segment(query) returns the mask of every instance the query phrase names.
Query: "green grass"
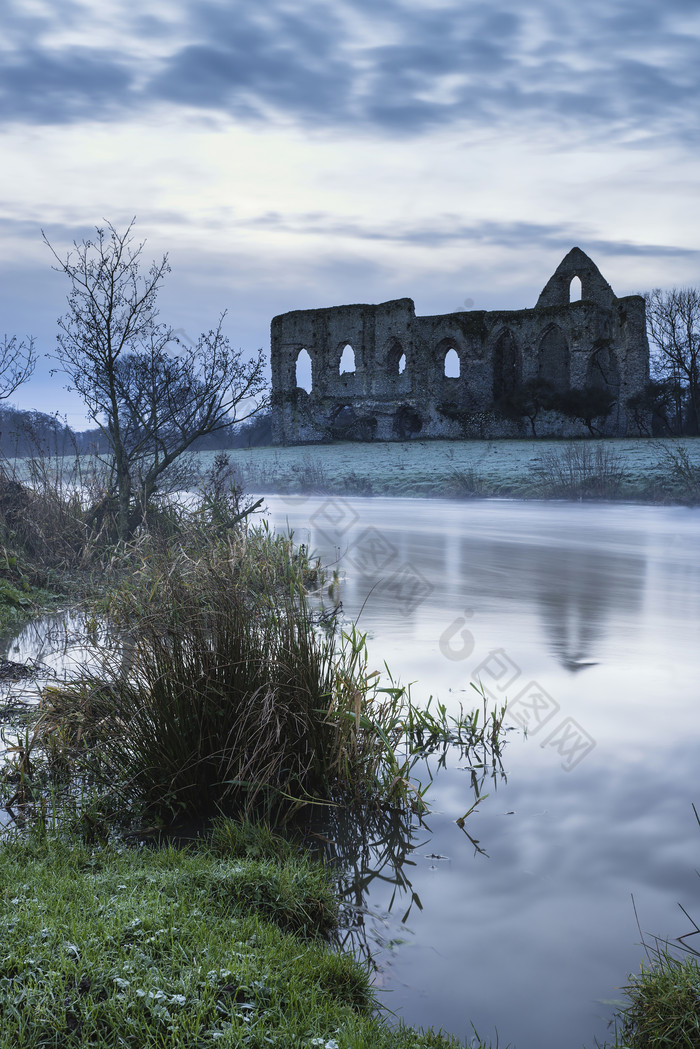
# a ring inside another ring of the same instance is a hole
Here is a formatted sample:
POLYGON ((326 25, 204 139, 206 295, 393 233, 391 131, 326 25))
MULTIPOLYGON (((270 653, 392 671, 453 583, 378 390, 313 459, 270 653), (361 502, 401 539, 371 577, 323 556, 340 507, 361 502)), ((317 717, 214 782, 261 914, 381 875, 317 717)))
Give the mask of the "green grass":
MULTIPOLYGON (((9 552, 7 548, 0 546, 0 630, 20 626, 56 602, 56 594, 37 584, 36 572, 23 559, 9 552)), ((2 539, 2 529, 0 525, 0 543, 2 539)))
POLYGON ((366 969, 346 955, 333 952, 318 936, 335 921, 336 904, 326 870, 294 855, 279 858, 240 856, 243 834, 230 833, 239 846, 228 853, 226 829, 222 826, 212 847, 184 848, 95 849, 49 837, 10 841, 0 847, 0 1049, 85 1046, 126 1049, 178 1047, 268 1046, 409 1049, 457 1046, 448 1036, 390 1027, 375 1014, 375 1001, 366 969))
POLYGON ((625 988, 628 1004, 621 1009, 615 1021, 615 1040, 609 1049, 700 1049, 700 966, 696 957, 678 958, 665 951, 654 951, 650 964, 642 966, 641 970, 625 988))

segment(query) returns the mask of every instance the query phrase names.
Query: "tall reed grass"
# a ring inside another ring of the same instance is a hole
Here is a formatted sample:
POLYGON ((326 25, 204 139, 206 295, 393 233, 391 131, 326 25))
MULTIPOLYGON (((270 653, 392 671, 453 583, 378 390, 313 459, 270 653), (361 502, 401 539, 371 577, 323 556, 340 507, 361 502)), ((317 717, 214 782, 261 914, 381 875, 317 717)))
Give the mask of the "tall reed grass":
MULTIPOLYGON (((164 818, 199 815, 219 809, 276 817, 306 804, 360 801, 424 808, 423 789, 411 775, 418 757, 441 743, 481 737, 488 725, 478 726, 473 716, 450 719, 444 707, 417 709, 408 692, 370 668, 365 636, 354 629, 339 636, 315 607, 308 591, 320 582, 318 567, 283 538, 263 528, 244 530, 195 553, 181 549, 148 557, 104 607, 120 639, 97 654, 96 663, 69 684, 45 689, 33 739, 36 753, 43 753, 54 771, 72 770, 118 793, 123 806, 140 808, 164 818)), ((501 722, 496 714, 488 726, 497 746, 501 722)))
POLYGON ((62 570, 75 569, 82 561, 89 530, 85 524, 83 507, 74 469, 64 468, 63 462, 53 462, 52 467, 43 459, 38 458, 17 464, 6 460, 0 461, 0 540, 5 548, 20 556, 31 575, 42 580, 62 570))

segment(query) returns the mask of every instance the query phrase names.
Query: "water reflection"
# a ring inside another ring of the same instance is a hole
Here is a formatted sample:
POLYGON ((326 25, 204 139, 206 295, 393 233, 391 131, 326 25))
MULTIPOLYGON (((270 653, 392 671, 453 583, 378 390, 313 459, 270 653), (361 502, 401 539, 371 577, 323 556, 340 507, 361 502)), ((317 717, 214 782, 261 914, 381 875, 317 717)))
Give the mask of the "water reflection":
MULTIPOLYGON (((337 889, 342 902, 340 926, 336 940, 338 946, 352 952, 377 971, 377 949, 390 950, 391 938, 385 932, 393 926, 403 930, 415 909, 423 911, 423 903, 412 878, 417 865, 412 854, 428 847, 433 836, 430 814, 396 810, 383 806, 341 806, 327 809, 304 829, 314 852, 334 869, 337 889), (371 904, 372 900, 381 902, 379 909, 371 904)), ((433 783, 447 768, 461 773, 461 797, 451 814, 452 821, 477 855, 487 856, 487 842, 481 842, 471 834, 472 824, 465 812, 474 813, 481 802, 507 782, 501 756, 507 740, 505 731, 497 748, 485 742, 476 747, 442 744, 420 759, 413 769, 415 780, 424 786, 433 783)), ((426 854, 433 861, 445 861, 447 857, 434 852, 426 854)))
POLYGON ((535 595, 551 650, 564 668, 574 672, 595 664, 610 622, 615 617, 632 615, 640 608, 644 586, 645 562, 640 558, 624 554, 612 555, 602 551, 534 550, 533 555, 533 574, 535 578, 535 595))
POLYGON ((598 662, 603 642, 612 620, 633 617, 640 608, 645 586, 646 559, 616 543, 614 551, 590 545, 590 541, 572 531, 556 535, 544 515, 539 523, 540 531, 522 530, 522 522, 514 521, 512 534, 483 535, 484 529, 471 527, 469 536, 461 537, 457 544, 457 557, 450 565, 446 577, 451 580, 451 590, 460 592, 465 604, 486 604, 507 614, 519 606, 537 608, 550 650, 562 667, 573 673, 598 662))
POLYGON ((423 905, 412 884, 411 874, 415 864, 411 857, 414 850, 419 847, 422 831, 424 843, 430 836, 426 824, 419 817, 388 810, 367 810, 339 807, 316 825, 320 828, 309 832, 317 844, 315 852, 335 870, 337 889, 342 901, 340 926, 335 939, 338 947, 348 950, 376 970, 376 926, 386 926, 386 917, 398 907, 403 924, 415 906, 422 910, 423 905), (386 915, 371 909, 369 903, 370 893, 378 889, 388 891, 388 902, 385 906, 386 915))
POLYGON ((93 658, 96 644, 105 645, 108 641, 102 630, 98 638, 98 627, 87 614, 74 610, 66 610, 52 614, 26 624, 19 633, 5 635, 0 641, 0 657, 25 664, 37 663, 41 670, 36 679, 39 685, 54 677, 68 678, 93 658))
POLYGON ((700 625, 700 513, 674 508, 427 502, 404 500, 347 500, 352 512, 334 533, 319 498, 296 508, 271 500, 273 520, 307 530, 307 541, 347 574, 339 592, 349 617, 360 609, 375 657, 447 702, 469 702, 469 679, 498 652, 517 676, 510 699, 531 680, 557 701, 560 717, 583 727, 595 745, 570 772, 540 733, 513 737, 504 755, 509 776, 468 819, 465 826, 484 852, 479 854, 455 824, 456 813, 466 810, 474 794, 466 770, 446 764, 433 784, 431 814, 408 844, 403 885, 390 876, 369 878, 372 856, 349 862, 348 891, 356 903, 361 885, 365 910, 360 930, 374 957, 385 1003, 407 1023, 439 1025, 468 1040, 473 1022, 481 1034, 524 1049, 558 1049, 603 1041, 620 987, 644 958, 630 897, 633 893, 644 932, 674 938, 691 930, 679 902, 696 918, 700 910, 697 875, 700 835, 691 807, 696 795, 700 726, 697 715, 700 625), (346 557, 367 528, 383 535, 388 562, 376 578, 346 557), (409 564, 432 588, 408 609, 384 582, 409 564), (454 625, 447 652, 443 638, 454 625))
POLYGON ((518 504, 455 504, 410 500, 268 498, 276 527, 290 526, 298 539, 319 552, 327 566, 341 569, 343 602, 350 616, 360 615, 392 630, 392 620, 402 620, 420 627, 425 611, 441 603, 450 606, 443 628, 457 615, 473 615, 475 611, 530 617, 536 609, 551 652, 563 668, 572 673, 600 661, 609 630, 618 622, 634 619, 645 596, 648 536, 628 527, 639 508, 621 508, 575 507, 542 508, 518 504))

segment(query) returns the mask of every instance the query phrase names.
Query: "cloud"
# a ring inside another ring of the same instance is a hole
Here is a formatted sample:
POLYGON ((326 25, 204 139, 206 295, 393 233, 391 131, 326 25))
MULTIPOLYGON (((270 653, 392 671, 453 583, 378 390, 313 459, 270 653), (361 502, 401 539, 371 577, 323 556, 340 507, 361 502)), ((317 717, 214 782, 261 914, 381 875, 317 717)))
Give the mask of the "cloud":
POLYGON ((394 222, 388 227, 369 226, 358 219, 340 220, 330 213, 312 212, 288 217, 274 211, 262 214, 246 221, 239 221, 238 225, 281 232, 335 238, 340 237, 426 247, 436 247, 453 242, 463 244, 504 247, 514 251, 530 251, 534 248, 552 248, 566 252, 577 243, 587 251, 619 256, 668 257, 700 257, 700 251, 667 244, 634 243, 629 241, 592 238, 589 232, 581 227, 521 221, 506 222, 490 220, 465 224, 459 215, 439 214, 429 225, 403 224, 394 222))
POLYGON ((674 127, 686 127, 695 120, 687 105, 688 92, 699 85, 695 56, 697 37, 678 31, 674 19, 685 5, 677 3, 662 11, 649 3, 610 10, 602 3, 589 5, 583 13, 557 0, 546 0, 527 10, 502 1, 498 8, 482 3, 446 5, 428 11, 408 5, 386 3, 371 11, 357 0, 341 9, 346 17, 308 5, 291 17, 281 5, 266 7, 266 20, 224 14, 219 4, 202 5, 197 24, 200 40, 173 53, 146 89, 156 97, 260 119, 278 117, 310 127, 353 127, 393 134, 414 134, 455 123, 505 126, 525 119, 544 126, 554 121, 559 129, 584 128, 591 134, 647 129, 653 121, 669 120, 674 127))
POLYGON ((321 9, 309 4, 301 14, 272 5, 263 12, 253 10, 246 13, 216 4, 203 4, 198 9, 193 30, 200 40, 185 45, 168 59, 146 88, 150 98, 221 111, 242 119, 266 120, 272 112, 302 121, 319 121, 322 112, 324 123, 343 119, 353 82, 354 70, 342 46, 337 46, 337 36, 342 37, 342 27, 330 8, 321 9))
POLYGON ((677 136, 697 135, 696 116, 688 100, 698 96, 700 73, 696 58, 700 28, 692 0, 671 0, 662 6, 652 0, 624 0, 613 5, 594 0, 583 9, 562 0, 542 0, 525 8, 509 0, 444 3, 435 7, 398 0, 350 0, 331 6, 316 0, 271 0, 265 5, 186 0, 163 7, 153 1, 141 12, 119 0, 106 11, 72 0, 59 17, 48 6, 42 14, 27 15, 11 4, 8 39, 0 72, 0 97, 4 119, 57 124, 87 119, 108 120, 162 103, 246 122, 294 124, 314 132, 357 132, 412 137, 445 126, 505 128, 528 124, 558 134, 575 131, 595 138, 666 131, 677 136))
POLYGON ((128 68, 110 54, 79 47, 67 48, 56 55, 30 46, 21 52, 5 57, 0 67, 0 109, 6 121, 48 124, 62 124, 91 119, 109 119, 120 115, 132 94, 133 77, 128 68))

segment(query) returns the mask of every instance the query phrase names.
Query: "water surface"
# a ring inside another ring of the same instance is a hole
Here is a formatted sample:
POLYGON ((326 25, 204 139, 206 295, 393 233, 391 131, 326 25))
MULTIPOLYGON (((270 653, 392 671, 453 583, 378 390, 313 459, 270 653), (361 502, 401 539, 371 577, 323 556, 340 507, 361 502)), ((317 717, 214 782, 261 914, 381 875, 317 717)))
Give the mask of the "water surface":
POLYGON ((420 699, 434 693, 454 707, 474 702, 469 682, 478 678, 496 701, 509 701, 512 723, 529 729, 511 733, 503 758, 507 775, 465 824, 484 852, 480 853, 454 822, 474 801, 469 772, 455 767, 438 774, 431 790, 432 814, 413 845, 400 887, 386 869, 379 878, 369 875, 369 857, 358 861, 366 910, 359 936, 372 946, 383 1002, 409 1024, 441 1026, 462 1037, 495 1035, 521 1049, 563 1049, 603 1041, 620 987, 644 958, 631 897, 645 932, 672 938, 690 931, 679 902, 700 920, 700 833, 690 803, 700 803, 697 769, 700 746, 698 626, 700 622, 700 511, 679 508, 387 499, 266 497, 273 523, 287 526, 343 576, 340 592, 344 613, 369 633, 372 656, 378 669, 385 660, 420 699))

